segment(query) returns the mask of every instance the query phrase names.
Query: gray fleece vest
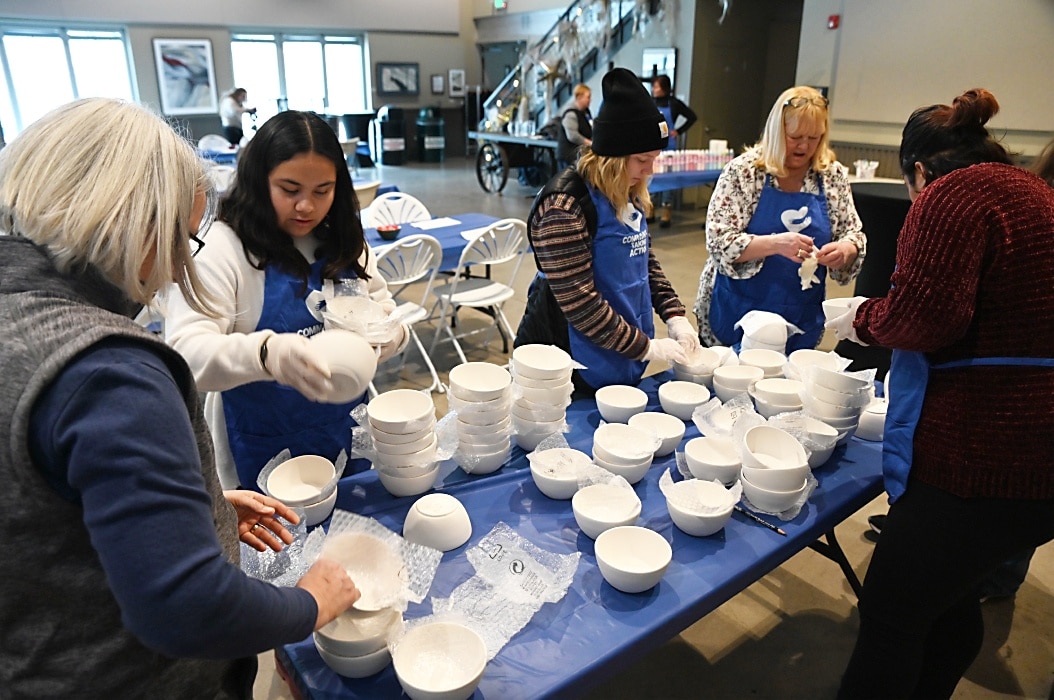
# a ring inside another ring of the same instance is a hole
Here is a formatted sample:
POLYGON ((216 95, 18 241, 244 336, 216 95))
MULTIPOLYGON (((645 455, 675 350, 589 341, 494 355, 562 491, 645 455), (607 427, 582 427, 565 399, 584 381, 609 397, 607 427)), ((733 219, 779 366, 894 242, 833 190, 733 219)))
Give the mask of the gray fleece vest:
POLYGON ((119 609, 84 526, 81 508, 57 496, 31 461, 27 442, 30 413, 38 396, 77 353, 106 338, 117 336, 135 339, 164 359, 182 392, 197 437, 203 474, 213 500, 213 518, 228 558, 237 563, 236 513, 224 498, 216 476, 211 443, 190 372, 179 355, 117 311, 128 304, 116 289, 89 272, 75 277, 60 276, 40 249, 27 241, 0 235, 0 424, 7 443, 0 452, 0 521, 0 561, 5 569, 0 575, 0 698, 206 698, 249 697, 256 659, 222 661, 167 658, 145 647, 122 626, 119 609))

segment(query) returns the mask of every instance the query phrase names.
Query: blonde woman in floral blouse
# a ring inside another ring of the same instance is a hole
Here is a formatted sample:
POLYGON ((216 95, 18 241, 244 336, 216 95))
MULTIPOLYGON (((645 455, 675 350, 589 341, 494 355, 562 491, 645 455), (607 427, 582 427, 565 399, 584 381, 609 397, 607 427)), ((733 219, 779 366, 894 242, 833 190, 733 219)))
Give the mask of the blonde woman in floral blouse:
POLYGON ((859 274, 866 252, 866 238, 852 199, 846 167, 837 162, 829 144, 829 116, 827 99, 813 88, 801 86, 785 90, 774 104, 759 143, 728 163, 718 182, 708 208, 706 230, 709 257, 701 276, 695 307, 702 344, 734 346, 742 339, 742 331, 733 327, 746 312, 757 309, 777 313, 804 331, 788 338, 787 351, 815 347, 822 337, 824 320, 821 304, 824 298, 826 270, 839 284, 848 284, 859 274), (803 262, 814 256, 818 265, 816 275, 820 281, 804 289, 799 273, 803 262))

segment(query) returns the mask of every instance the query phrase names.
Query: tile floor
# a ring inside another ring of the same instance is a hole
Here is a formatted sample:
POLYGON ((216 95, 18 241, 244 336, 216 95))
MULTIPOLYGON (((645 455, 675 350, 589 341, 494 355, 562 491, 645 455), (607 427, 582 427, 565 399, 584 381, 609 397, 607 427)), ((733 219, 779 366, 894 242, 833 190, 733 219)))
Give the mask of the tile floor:
MULTIPOLYGON (((854 595, 834 563, 807 549, 654 651, 595 689, 583 689, 582 697, 599 698, 832 698, 856 635, 857 621, 854 595)), ((954 693, 956 700, 1007 698, 1054 699, 1054 559, 1054 543, 1038 550, 1025 583, 1014 600, 987 603, 984 609, 987 633, 982 652, 954 693)), ((356 179, 371 180, 374 176, 420 198, 436 217, 474 211, 501 217, 526 218, 533 192, 515 181, 514 172, 501 195, 487 195, 476 184, 473 159, 455 158, 439 164, 415 164, 360 172, 356 179)), ((669 278, 690 308, 706 253, 701 226, 706 210, 676 210, 672 228, 653 230, 653 246, 669 278)), ((866 516, 886 510, 880 497, 839 526, 837 534, 850 561, 862 579, 873 547, 866 537, 866 516)), ((261 654, 255 696, 260 700, 284 700, 293 697, 275 672, 272 653, 261 654)), ((430 380, 412 352, 403 368, 377 379, 380 390, 397 386, 425 387, 430 380)), ((505 307, 514 328, 523 312, 527 286, 534 272, 533 261, 525 261, 516 284, 517 294, 505 307)), ((484 349, 471 340, 464 346, 471 360, 507 361, 497 339, 484 349)), ((441 378, 458 360, 447 343, 437 351, 435 359, 441 378)), ((850 296, 852 290, 831 286, 829 295, 850 296)), ((460 320, 468 327, 476 322, 467 311, 460 320)), ((435 395, 441 411, 446 409, 443 395, 435 395)), ((825 338, 823 349, 833 349, 833 342, 825 338)), ((430 334, 421 333, 427 347, 430 334)))

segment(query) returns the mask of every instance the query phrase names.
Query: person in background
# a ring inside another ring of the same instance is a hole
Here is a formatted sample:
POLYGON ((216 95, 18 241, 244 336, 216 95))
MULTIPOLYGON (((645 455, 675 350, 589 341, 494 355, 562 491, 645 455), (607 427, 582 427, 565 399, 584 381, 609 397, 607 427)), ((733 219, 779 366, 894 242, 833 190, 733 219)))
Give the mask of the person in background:
MULTIPOLYGON (((218 315, 203 314, 179 295, 171 294, 164 311, 166 340, 187 359, 201 391, 211 392, 206 401, 206 414, 213 432, 222 484, 257 489, 257 477, 267 462, 287 447, 293 456, 312 453, 335 461, 342 449, 350 453, 352 420, 348 412, 365 397, 348 404, 324 402, 331 389, 328 366, 308 340, 322 329, 323 283, 355 284, 390 312, 395 305, 365 241, 352 182, 339 141, 326 122, 312 112, 284 111, 267 120, 239 157, 235 182, 220 207, 219 218, 196 261, 203 282, 217 300, 218 315)), ((408 338, 402 326, 393 341, 380 349, 381 362, 396 353, 408 338)))
POLYGON ((899 162, 913 203, 898 240, 897 267, 885 298, 855 298, 849 312, 827 323, 839 338, 894 348, 889 405, 883 447, 883 473, 891 506, 871 560, 860 597, 860 631, 838 695, 845 698, 949 697, 981 647, 984 632, 977 587, 1000 563, 1054 538, 1054 281, 1054 190, 1033 174, 1013 166, 1009 155, 984 126, 999 109, 992 93, 980 88, 967 91, 948 104, 916 109, 903 129, 899 162))
POLYGON ((593 118, 589 108, 591 101, 591 89, 584 84, 579 84, 574 87, 573 93, 574 105, 563 113, 561 121, 561 128, 557 130, 557 146, 556 153, 558 170, 562 170, 572 165, 577 158, 580 147, 587 146, 591 144, 593 118))
MULTIPOLYGON (((667 123, 669 131, 669 140, 666 150, 675 150, 680 147, 679 139, 697 120, 697 115, 691 108, 672 94, 672 87, 670 78, 666 75, 658 75, 653 77, 651 83, 652 95, 659 110, 663 115, 667 123)), ((665 228, 670 227, 672 218, 671 206, 672 192, 668 191, 660 195, 661 212, 659 222, 660 227, 665 228)))
POLYGON ((858 275, 866 254, 866 238, 852 199, 847 169, 837 161, 829 143, 830 124, 827 99, 812 87, 799 86, 783 91, 772 107, 759 143, 728 163, 716 185, 709 204, 706 220, 708 259, 702 272, 694 309, 703 345, 735 346, 742 338, 742 330, 733 327, 750 310, 775 312, 804 332, 789 337, 786 351, 817 347, 823 334, 826 269, 839 284, 848 284, 858 275), (818 265, 816 275, 820 281, 803 291, 799 272, 803 262, 815 254, 818 265))
POLYGON ((591 395, 598 388, 613 384, 638 384, 649 360, 684 361, 686 352, 699 346, 695 331, 684 316, 685 310, 651 250, 645 217, 652 208, 646 185, 655 159, 667 142, 667 125, 639 80, 630 70, 615 68, 602 78, 603 103, 593 125, 593 145, 585 147, 575 169, 568 169, 555 176, 537 196, 528 217, 528 231, 539 272, 530 288, 527 306, 513 345, 542 343, 560 346, 587 368, 573 372, 577 396, 591 395), (654 339, 653 308, 667 324, 669 338, 654 339))
POLYGON ((0 555, 11 570, 0 581, 0 689, 15 697, 178 697, 251 698, 257 653, 302 639, 350 606, 360 595, 340 565, 320 559, 293 588, 279 588, 244 575, 239 568, 239 539, 258 549, 279 549, 293 539, 278 518, 297 523, 297 515, 277 501, 252 492, 221 492, 192 374, 180 356, 129 317, 169 282, 204 314, 213 303, 194 270, 190 242, 209 228, 212 197, 208 178, 194 150, 158 116, 135 104, 96 97, 63 105, 32 124, 0 153, 0 290, 0 415, 8 445, 0 454, 0 520, 7 535, 0 543, 0 555))
POLYGON ((242 124, 242 115, 246 113, 256 115, 256 108, 246 107, 247 91, 243 88, 235 87, 223 94, 220 105, 220 116, 224 135, 233 148, 239 146, 244 135, 242 124))

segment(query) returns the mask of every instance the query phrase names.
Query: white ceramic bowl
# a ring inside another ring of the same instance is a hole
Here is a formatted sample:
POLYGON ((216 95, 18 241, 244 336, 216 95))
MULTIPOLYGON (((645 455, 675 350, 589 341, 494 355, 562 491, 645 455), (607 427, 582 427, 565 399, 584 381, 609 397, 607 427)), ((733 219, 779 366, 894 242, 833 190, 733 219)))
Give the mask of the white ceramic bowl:
POLYGON ((346 330, 330 329, 318 333, 310 338, 312 347, 326 362, 330 368, 332 389, 323 400, 324 403, 348 403, 362 396, 376 373, 377 357, 375 350, 362 336, 346 330))
POLYGON ((611 385, 600 388, 595 395, 596 404, 600 413, 604 420, 610 423, 626 423, 630 417, 643 411, 646 407, 648 398, 646 393, 639 388, 626 385, 611 385))
POLYGON ((389 444, 381 440, 375 439, 373 445, 377 454, 387 456, 396 456, 407 455, 422 451, 435 444, 437 438, 434 431, 427 431, 419 438, 412 441, 399 444, 389 444))
POLYGON ((688 374, 695 375, 712 375, 716 367, 720 366, 722 358, 720 354, 711 348, 705 347, 700 347, 688 356, 686 363, 680 363, 676 362, 672 363, 675 370, 679 369, 688 374))
POLYGON ((543 432, 531 431, 527 431, 522 433, 515 433, 513 439, 517 445, 525 451, 530 452, 536 449, 537 447, 548 435, 543 432))
POLYGON ((859 424, 854 435, 863 440, 881 442, 884 437, 884 427, 886 415, 887 403, 883 400, 874 400, 860 416, 859 424))
POLYGON ((755 328, 749 333, 744 333, 745 336, 758 343, 767 345, 778 346, 785 346, 788 338, 788 332, 787 323, 780 321, 765 323, 755 328))
POLYGON ((490 450, 483 452, 467 452, 462 445, 461 452, 466 463, 461 465, 465 471, 474 474, 486 474, 491 473, 502 467, 510 459, 511 447, 511 440, 509 445, 504 445, 495 450, 490 450))
POLYGON ((449 386, 451 394, 464 401, 487 401, 501 398, 510 390, 512 378, 508 370, 500 366, 485 362, 469 362, 457 366, 451 369, 449 375, 449 386))
POLYGON ((713 379, 716 391, 718 384, 735 391, 742 392, 748 391, 753 384, 764 377, 764 370, 760 367, 748 365, 723 365, 714 370, 713 379))
POLYGON ((584 534, 595 540, 604 530, 624 525, 631 525, 636 522, 641 512, 641 503, 633 491, 625 488, 603 483, 598 483, 579 489, 572 497, 572 509, 576 522, 584 534))
POLYGON ((734 507, 727 490, 710 481, 690 480, 696 490, 696 498, 702 503, 708 505, 728 502, 727 507, 715 512, 706 512, 683 508, 667 499, 667 505, 669 513, 674 524, 685 533, 694 536, 710 536, 723 528, 731 517, 734 507))
POLYGON ((335 654, 324 647, 315 632, 314 638, 316 649, 323 660, 329 668, 339 675, 350 678, 365 678, 377 674, 389 665, 392 659, 387 647, 383 646, 379 649, 363 656, 346 656, 335 654))
POLYGON ((422 474, 414 476, 399 476, 389 470, 377 469, 379 479, 387 491, 392 495, 397 497, 414 496, 425 492, 432 488, 438 476, 439 464, 433 464, 429 470, 422 474))
POLYGON ((370 400, 366 407, 369 421, 373 427, 387 433, 404 433, 417 431, 435 421, 435 407, 430 394, 410 389, 396 389, 382 393, 370 400))
POLYGON ((434 437, 425 448, 417 451, 405 454, 389 454, 378 451, 376 455, 376 461, 380 464, 387 467, 419 467, 436 461, 437 441, 437 437, 434 437))
POLYGON ((404 521, 403 535, 408 541, 445 552, 458 548, 467 542, 471 535, 472 527, 467 511, 461 502, 451 495, 442 493, 433 493, 421 497, 411 507, 404 521))
POLYGON ((821 366, 815 366, 812 371, 812 375, 815 382, 821 385, 843 393, 854 393, 868 388, 869 384, 867 381, 861 378, 852 376, 843 372, 834 371, 821 366))
POLYGON ((690 420, 696 407, 710 400, 710 392, 705 385, 682 381, 670 381, 659 386, 658 393, 659 401, 664 412, 685 421, 690 420))
POLYGON ((812 451, 809 455, 809 465, 811 469, 815 469, 824 464, 830 459, 837 444, 837 439, 839 435, 839 431, 826 423, 810 416, 804 416, 805 424, 811 438, 816 441, 830 442, 830 446, 825 449, 812 451))
POLYGON ((811 395, 806 395, 803 399, 803 406, 813 415, 822 419, 843 419, 857 417, 864 411, 863 407, 845 406, 835 405, 811 395))
POLYGON ((859 423, 859 416, 852 416, 848 418, 840 418, 834 419, 821 417, 813 415, 807 408, 806 415, 817 419, 827 424, 838 431, 843 432, 849 430, 855 430, 859 423))
POLYGON ((566 407, 532 402, 527 399, 519 398, 514 401, 512 408, 512 417, 527 421, 543 423, 558 421, 562 421, 566 414, 566 407))
POLYGON ((866 401, 863 397, 867 394, 861 391, 849 393, 844 393, 830 388, 817 383, 813 382, 807 395, 827 403, 835 406, 846 407, 859 406, 866 401))
POLYGON ((304 521, 305 526, 310 527, 316 526, 326 520, 331 514, 334 509, 337 498, 337 489, 335 487, 327 497, 317 502, 306 504, 302 506, 305 512, 304 521))
POLYGON ((804 447, 790 433, 770 425, 759 425, 748 429, 743 437, 743 467, 766 468, 794 468, 807 467, 807 457, 804 447))
POLYGON ((734 388, 726 385, 720 381, 715 377, 712 384, 714 395, 724 403, 726 403, 736 396, 742 394, 749 394, 749 390, 734 388))
POLYGON ((511 431, 498 431, 496 430, 490 433, 478 434, 469 433, 463 434, 459 434, 459 444, 466 452, 480 452, 478 453, 497 451, 500 447, 509 445, 511 437, 511 431))
POLYGON ((392 608, 385 608, 373 612, 358 611, 353 608, 346 611, 314 633, 316 645, 333 654, 345 657, 357 657, 369 654, 386 647, 390 634, 401 625, 402 617, 400 612, 392 608))
POLYGON ((796 467, 757 467, 744 465, 741 472, 741 476, 748 479, 755 485, 776 491, 789 491, 796 490, 804 484, 810 469, 806 462, 796 467))
POLYGON ((572 359, 570 355, 556 346, 537 344, 529 344, 514 348, 512 356, 513 373, 517 376, 541 380, 562 378, 566 380, 570 378, 572 359))
POLYGON ((526 388, 531 389, 556 389, 564 386, 568 383, 570 374, 566 377, 562 376, 554 379, 535 379, 528 377, 518 375, 513 378, 514 386, 522 389, 526 388))
POLYGON ((838 317, 848 312, 852 302, 852 298, 830 298, 823 301, 821 305, 825 316, 825 320, 829 321, 838 317))
POLYGON ((626 424, 616 423, 610 423, 599 426, 594 432, 593 438, 594 452, 610 463, 629 465, 638 464, 646 459, 650 461, 654 454, 651 443, 657 442, 654 438, 626 424))
POLYGON ((688 381, 705 386, 709 389, 713 389, 713 373, 701 374, 693 374, 675 366, 673 370, 675 379, 679 381, 688 381))
POLYGON ((392 651, 393 664, 396 676, 405 693, 413 700, 464 700, 473 695, 486 667, 488 653, 485 643, 476 632, 464 626, 446 622, 435 622, 413 628, 399 640, 392 651))
POLYGON ((758 414, 767 419, 782 413, 798 411, 802 410, 802 405, 792 406, 773 405, 756 396, 755 395, 754 400, 755 407, 758 414))
POLYGON ((480 425, 465 422, 460 419, 460 415, 456 423, 456 429, 459 437, 495 434, 507 434, 512 428, 512 422, 511 415, 507 414, 500 422, 480 425))
POLYGON ((328 535, 323 543, 320 557, 332 560, 345 568, 348 575, 356 585, 361 595, 354 605, 355 609, 362 611, 377 611, 385 608, 393 590, 398 590, 405 585, 407 575, 404 563, 399 555, 387 542, 373 535, 361 532, 345 532, 328 535))
POLYGON ((315 455, 301 455, 287 460, 274 469, 267 479, 267 491, 275 498, 292 507, 299 507, 317 503, 323 500, 336 490, 333 481, 335 470, 334 464, 324 457, 315 455))
POLYGON ((629 426, 646 434, 656 435, 662 443, 654 453, 654 457, 662 457, 673 453, 683 438, 686 427, 683 421, 678 417, 658 412, 642 412, 631 417, 628 422, 629 426))
POLYGON ((685 459, 690 473, 698 479, 709 481, 716 479, 726 484, 732 483, 739 477, 741 466, 741 459, 731 438, 715 436, 706 436, 689 440, 685 446, 685 459))
POLYGON ((836 355, 831 353, 812 349, 799 349, 790 353, 788 360, 798 371, 800 376, 807 367, 814 365, 824 367, 833 371, 837 371, 839 363, 836 355))
POLYGON ((752 390, 755 398, 759 398, 769 405, 774 406, 800 407, 802 404, 801 393, 804 389, 804 385, 801 381, 782 378, 765 378, 755 383, 752 390))
POLYGON ((482 410, 460 411, 457 419, 459 423, 465 423, 482 427, 497 425, 503 423, 510 415, 510 407, 506 405, 492 410, 482 410))
POLYGON ((419 440, 426 436, 435 434, 435 423, 434 419, 431 423, 420 429, 403 433, 391 433, 383 431, 370 425, 370 433, 375 444, 379 442, 391 446, 409 443, 419 440))
POLYGON ((590 457, 583 452, 569 448, 554 448, 531 456, 530 465, 532 477, 539 490, 546 496, 555 500, 566 500, 571 498, 578 489, 578 479, 576 470, 568 466, 583 467, 592 463, 590 457))
POLYGON ((774 350, 756 348, 743 350, 739 354, 739 359, 742 366, 753 366, 761 369, 766 377, 775 377, 782 376, 783 366, 787 362, 787 357, 783 354, 774 350))
POLYGON ((593 460, 596 465, 616 475, 621 476, 632 485, 640 481, 651 467, 652 461, 651 456, 637 463, 630 464, 609 462, 594 452, 593 460))
POLYGON ((534 388, 521 386, 516 390, 520 397, 535 403, 546 404, 563 407, 569 403, 569 399, 574 389, 572 383, 569 381, 552 388, 534 388))
POLYGON ((752 504, 765 511, 773 513, 780 513, 787 510, 796 503, 806 487, 806 483, 802 484, 800 488, 790 491, 775 491, 761 487, 751 482, 745 477, 740 477, 744 493, 752 504))
POLYGON ((621 526, 606 530, 596 538, 595 553, 598 565, 605 580, 615 588, 626 593, 639 593, 652 588, 659 583, 672 559, 672 548, 667 540, 658 533, 643 527, 633 526, 621 526))

